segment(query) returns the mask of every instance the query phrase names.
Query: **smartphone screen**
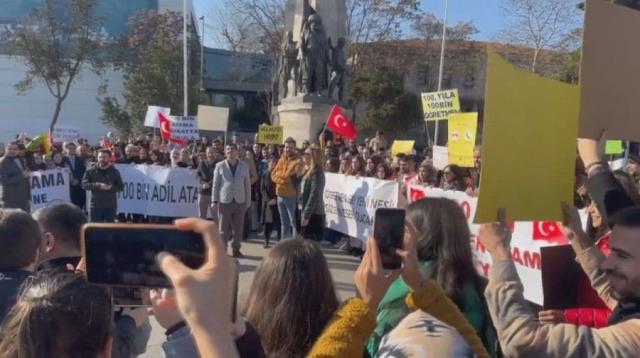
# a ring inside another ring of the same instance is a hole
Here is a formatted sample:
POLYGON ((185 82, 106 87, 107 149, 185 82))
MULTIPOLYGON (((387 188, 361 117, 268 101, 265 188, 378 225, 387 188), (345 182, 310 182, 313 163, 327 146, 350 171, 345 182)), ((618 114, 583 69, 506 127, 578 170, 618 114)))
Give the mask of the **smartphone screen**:
POLYGON ((150 307, 151 305, 148 289, 137 287, 132 287, 116 286, 111 288, 112 296, 112 303, 114 307, 134 308, 139 307, 150 307))
POLYGON ((393 270, 400 269, 402 264, 401 258, 396 253, 396 249, 402 249, 403 245, 405 226, 405 209, 380 208, 375 211, 374 226, 374 238, 378 244, 380 252, 383 268, 389 270, 393 270))
POLYGON ((205 258, 205 246, 201 235, 192 232, 176 230, 172 225, 98 224, 86 224, 83 229, 83 247, 86 264, 86 273, 88 281, 93 283, 117 286, 158 287, 171 287, 169 280, 162 272, 156 262, 156 257, 159 252, 167 252, 173 254, 187 266, 196 269, 203 265, 205 258))

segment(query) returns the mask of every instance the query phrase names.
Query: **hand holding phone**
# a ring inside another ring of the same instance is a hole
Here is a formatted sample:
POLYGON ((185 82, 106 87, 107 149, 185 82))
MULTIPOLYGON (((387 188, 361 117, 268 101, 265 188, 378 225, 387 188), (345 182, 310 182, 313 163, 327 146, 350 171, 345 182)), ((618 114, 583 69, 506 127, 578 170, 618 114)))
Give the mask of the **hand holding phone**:
POLYGON ((374 238, 377 242, 380 253, 383 268, 387 270, 396 270, 402 268, 402 258, 397 254, 397 250, 403 249, 403 244, 405 232, 405 210, 392 208, 378 208, 375 213, 374 224, 374 238))

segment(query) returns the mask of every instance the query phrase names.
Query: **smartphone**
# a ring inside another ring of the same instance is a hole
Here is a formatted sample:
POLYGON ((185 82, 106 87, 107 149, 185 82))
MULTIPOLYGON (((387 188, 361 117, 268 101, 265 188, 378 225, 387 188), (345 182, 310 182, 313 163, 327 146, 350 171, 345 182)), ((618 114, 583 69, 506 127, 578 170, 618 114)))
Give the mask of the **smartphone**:
POLYGON ((179 259, 187 266, 194 269, 201 267, 205 261, 205 245, 201 235, 193 232, 177 230, 173 225, 129 224, 118 224, 86 224, 82 231, 82 248, 86 263, 86 275, 89 282, 113 286, 156 287, 171 287, 169 280, 162 272, 156 262, 157 253, 164 252, 171 253, 179 259))
POLYGON ((401 268, 402 262, 401 257, 396 254, 396 249, 403 249, 403 244, 405 228, 405 210, 393 208, 379 208, 375 211, 374 224, 374 238, 378 244, 382 262, 383 268, 389 270, 396 270, 401 268))
POLYGON ((150 307, 151 305, 148 289, 137 287, 116 286, 111 288, 112 298, 112 305, 117 308, 129 308, 150 307))

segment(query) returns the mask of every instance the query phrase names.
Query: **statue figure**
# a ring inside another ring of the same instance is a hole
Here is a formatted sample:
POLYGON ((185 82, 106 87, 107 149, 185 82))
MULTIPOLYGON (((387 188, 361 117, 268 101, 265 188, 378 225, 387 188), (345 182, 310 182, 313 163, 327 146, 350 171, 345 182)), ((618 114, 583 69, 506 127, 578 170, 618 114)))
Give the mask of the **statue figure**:
POLYGON ((338 96, 337 98, 339 102, 344 102, 345 79, 346 73, 346 58, 344 48, 346 41, 344 37, 340 37, 336 46, 333 47, 329 38, 329 46, 331 50, 331 74, 328 93, 328 97, 333 100, 334 92, 337 86, 338 92, 338 96))
POLYGON ((327 89, 328 85, 329 41, 322 25, 322 20, 320 16, 316 14, 312 14, 308 18, 304 25, 300 40, 298 57, 301 66, 299 82, 300 86, 304 92, 309 94, 318 93, 327 89))
POLYGON ((297 58, 296 60, 297 53, 296 44, 293 40, 293 35, 291 31, 287 31, 282 46, 279 60, 278 61, 278 68, 274 80, 273 87, 273 100, 274 104, 280 103, 280 101, 288 96, 288 83, 292 76, 292 72, 297 78, 297 58))

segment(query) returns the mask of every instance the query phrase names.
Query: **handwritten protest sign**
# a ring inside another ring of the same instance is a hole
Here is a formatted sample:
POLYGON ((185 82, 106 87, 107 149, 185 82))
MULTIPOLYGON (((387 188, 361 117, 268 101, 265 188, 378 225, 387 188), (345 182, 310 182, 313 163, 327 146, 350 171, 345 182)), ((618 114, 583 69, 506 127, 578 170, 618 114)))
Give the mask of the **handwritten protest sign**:
POLYGON ((474 167, 474 154, 478 117, 478 113, 457 113, 449 115, 448 128, 448 160, 449 164, 455 164, 464 167, 474 167))
POLYGON ((391 154, 393 158, 399 154, 412 154, 415 143, 415 141, 411 140, 405 140, 401 141, 399 140, 395 140, 392 145, 391 150, 391 154))
POLYGON ((519 70, 491 51, 488 56, 486 91, 482 156, 481 188, 476 217, 477 222, 495 222, 498 208, 505 208, 509 220, 523 221, 540 220, 562 220, 561 202, 573 203, 573 184, 575 164, 579 90, 577 86, 541 77, 526 71, 519 70))
POLYGON ((198 117, 197 115, 199 129, 203 130, 220 131, 228 131, 228 125, 229 109, 225 107, 215 107, 211 106, 199 105, 198 108, 198 117))
POLYGON ((74 141, 80 138, 80 136, 78 128, 71 126, 66 126, 56 125, 53 129, 52 136, 51 134, 52 141, 57 143, 70 142, 74 141))
POLYGON ((189 140, 194 140, 199 139, 199 132, 197 122, 197 117, 193 116, 172 116, 171 130, 171 134, 174 138, 188 141, 189 140))
POLYGON ((444 120, 448 119, 449 114, 460 112, 460 103, 457 89, 453 89, 439 92, 422 93, 422 102, 425 121, 444 120))
POLYGON ((281 145, 283 142, 283 126, 274 126, 262 125, 259 127, 258 138, 258 143, 263 144, 268 144, 281 145))

